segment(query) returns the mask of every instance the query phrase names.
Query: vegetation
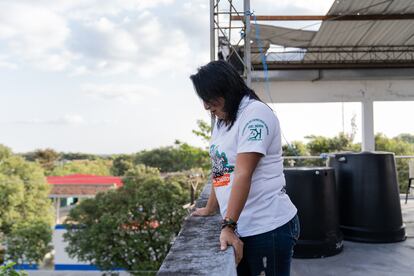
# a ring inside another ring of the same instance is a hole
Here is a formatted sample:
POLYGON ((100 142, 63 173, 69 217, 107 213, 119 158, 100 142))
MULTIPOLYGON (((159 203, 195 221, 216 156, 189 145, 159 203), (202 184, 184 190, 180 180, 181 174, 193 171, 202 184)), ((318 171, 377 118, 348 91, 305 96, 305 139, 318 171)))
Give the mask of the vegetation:
POLYGON ((164 147, 151 150, 145 150, 136 154, 134 161, 135 164, 144 164, 144 165, 158 168, 162 172, 173 172, 185 170, 188 170, 199 167, 207 170, 210 166, 210 161, 208 152, 202 149, 188 145, 187 143, 183 143, 177 140, 174 146, 164 147))
POLYGON ((16 271, 14 268, 14 266, 17 264, 13 262, 11 262, 5 265, 1 265, 0 268, 0 276, 25 276, 29 275, 25 272, 23 271, 16 271))
POLYGON ((39 149, 33 152, 25 154, 24 156, 26 160, 31 161, 38 162, 43 168, 45 172, 49 172, 53 170, 56 166, 56 162, 61 158, 61 154, 60 154, 54 150, 49 148, 45 149, 39 149))
MULTIPOLYGON (((336 136, 331 138, 320 136, 307 136, 308 143, 294 141, 289 145, 283 146, 283 151, 285 156, 319 156, 322 154, 326 154, 346 151, 357 152, 361 151, 361 145, 353 142, 353 136, 341 133, 336 136)), ((398 156, 410 156, 414 155, 414 135, 406 134, 402 134, 394 138, 389 138, 380 133, 375 136, 375 145, 376 151, 382 151, 391 152, 398 156)), ((399 182, 400 191, 405 191, 408 184, 408 165, 409 159, 396 159, 396 163, 399 182)), ((321 159, 314 159, 296 160, 293 162, 288 159, 285 162, 285 166, 290 166, 294 164, 296 166, 325 166, 325 160, 321 159)))
POLYGON ((49 244, 51 240, 51 227, 53 219, 53 215, 51 203, 48 198, 49 192, 49 186, 46 182, 43 170, 37 163, 25 161, 22 157, 13 154, 10 149, 0 145, 0 239, 0 243, 5 243, 7 249, 5 257, 4 255, 5 260, 12 260, 18 264, 39 262, 49 250, 49 244))
MULTIPOLYGON (((410 156, 414 155, 414 143, 409 141, 414 141, 414 135, 405 134, 402 136, 398 136, 395 138, 391 139, 382 134, 376 134, 375 139, 376 151, 386 151, 395 153, 395 155, 406 156, 410 156)), ((405 192, 407 188, 408 184, 408 173, 409 169, 408 164, 410 159, 396 159, 396 163, 399 183, 400 191, 405 192)))
POLYGON ((131 272, 141 270, 157 270, 168 252, 171 241, 181 228, 181 222, 188 211, 182 207, 188 201, 188 192, 175 181, 161 178, 157 169, 139 165, 127 171, 123 188, 99 194, 93 199, 84 200, 70 212, 67 222, 68 230, 64 237, 69 244, 67 250, 69 254, 81 260, 90 262, 105 270, 111 270, 115 268, 123 268, 131 272))
POLYGON ((198 129, 194 130, 192 130, 193 134, 194 134, 202 139, 204 142, 209 143, 211 135, 211 124, 206 122, 202 120, 198 120, 197 123, 198 129))
POLYGON ((122 176, 126 174, 126 172, 134 167, 133 158, 133 156, 131 155, 124 154, 115 157, 112 163, 111 172, 112 175, 117 176, 122 176))
POLYGON ((111 175, 111 171, 112 163, 110 160, 96 159, 98 160, 77 160, 71 161, 66 163, 61 166, 56 167, 51 171, 50 175, 58 176, 62 176, 72 174, 90 174, 102 176, 106 176, 111 175))

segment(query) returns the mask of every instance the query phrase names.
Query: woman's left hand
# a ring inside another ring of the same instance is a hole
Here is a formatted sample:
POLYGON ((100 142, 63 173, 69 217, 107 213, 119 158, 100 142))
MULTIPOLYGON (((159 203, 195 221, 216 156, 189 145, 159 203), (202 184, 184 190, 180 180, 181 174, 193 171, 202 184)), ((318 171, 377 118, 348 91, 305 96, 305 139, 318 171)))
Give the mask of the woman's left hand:
POLYGON ((237 265, 241 260, 243 256, 243 242, 239 239, 231 228, 227 227, 226 227, 222 229, 220 237, 220 242, 221 250, 226 250, 228 245, 229 245, 233 246, 235 255, 235 261, 237 265))

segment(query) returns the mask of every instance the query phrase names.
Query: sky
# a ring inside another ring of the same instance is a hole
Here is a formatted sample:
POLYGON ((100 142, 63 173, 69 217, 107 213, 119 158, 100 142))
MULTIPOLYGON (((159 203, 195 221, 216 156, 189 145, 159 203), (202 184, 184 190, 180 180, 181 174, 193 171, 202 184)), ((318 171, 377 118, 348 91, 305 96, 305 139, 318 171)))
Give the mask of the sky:
MULTIPOLYGON (((130 153, 162 146, 172 145, 176 139, 198 146, 203 146, 202 141, 192 133, 198 119, 209 120, 208 114, 195 94, 188 76, 209 61, 209 0, 18 0, 10 1, 0 0, 0 143, 9 147, 15 152, 25 152, 43 148, 52 148, 58 151, 95 153, 99 154, 130 153)), ((309 134, 332 136, 343 130, 351 131, 351 117, 356 116, 358 130, 356 140, 360 142, 361 114, 359 103, 326 103, 322 104, 277 104, 273 106, 280 120, 285 141, 301 140, 309 134)), ((414 117, 413 102, 399 103, 374 103, 375 132, 381 132, 391 137, 403 132, 414 133, 414 127, 401 122, 409 116, 414 117)), ((321 0, 251 0, 251 9, 257 14, 326 14, 333 1, 321 0)), ((288 26, 305 27, 310 22, 297 22, 288 26)))

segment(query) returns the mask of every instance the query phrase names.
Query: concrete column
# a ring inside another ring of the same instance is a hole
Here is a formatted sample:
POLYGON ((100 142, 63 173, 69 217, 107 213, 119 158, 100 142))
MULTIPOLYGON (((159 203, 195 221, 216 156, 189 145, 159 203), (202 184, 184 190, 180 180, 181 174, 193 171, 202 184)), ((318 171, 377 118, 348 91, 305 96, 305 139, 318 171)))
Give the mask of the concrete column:
POLYGON ((374 151, 375 149, 375 145, 374 124, 373 103, 373 100, 369 99, 366 99, 362 101, 362 151, 374 151))

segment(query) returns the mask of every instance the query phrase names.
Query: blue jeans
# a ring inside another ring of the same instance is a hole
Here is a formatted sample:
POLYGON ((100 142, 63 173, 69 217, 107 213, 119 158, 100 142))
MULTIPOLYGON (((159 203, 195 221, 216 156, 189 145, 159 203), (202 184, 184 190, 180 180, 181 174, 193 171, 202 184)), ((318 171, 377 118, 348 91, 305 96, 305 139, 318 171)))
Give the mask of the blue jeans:
POLYGON ((271 231, 265 233, 247 237, 240 237, 244 244, 243 249, 243 257, 237 268, 237 274, 244 276, 253 276, 262 275, 271 276, 275 275, 280 276, 290 276, 290 265, 293 252, 293 248, 299 238, 300 232, 300 226, 298 217, 296 214, 295 217, 285 224, 271 231))

